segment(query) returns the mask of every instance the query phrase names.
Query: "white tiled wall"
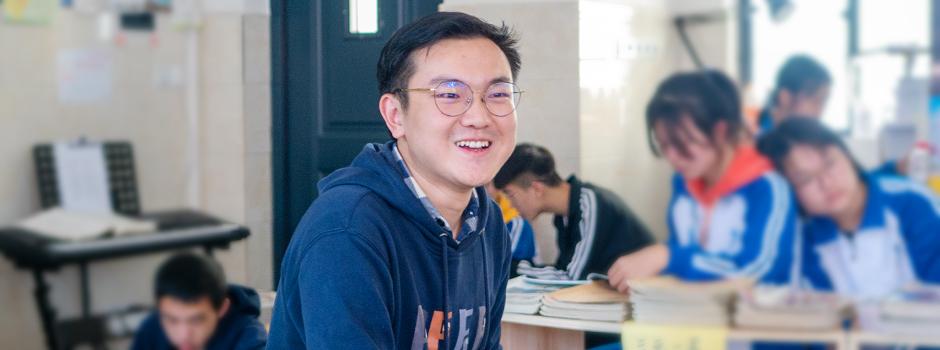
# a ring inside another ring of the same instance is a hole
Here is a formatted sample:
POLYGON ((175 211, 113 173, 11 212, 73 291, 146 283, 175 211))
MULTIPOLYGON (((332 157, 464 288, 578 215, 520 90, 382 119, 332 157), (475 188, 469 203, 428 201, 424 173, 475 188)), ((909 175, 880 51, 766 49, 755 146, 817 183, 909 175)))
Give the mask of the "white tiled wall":
MULTIPOLYGON (((143 209, 150 210, 179 207, 186 205, 186 102, 183 81, 168 86, 154 83, 159 72, 184 69, 185 41, 182 33, 171 27, 169 16, 159 16, 156 45, 149 34, 129 34, 123 47, 97 40, 96 17, 61 10, 48 26, 26 26, 0 22, 0 124, 0 224, 10 224, 39 209, 30 149, 36 143, 87 136, 91 139, 121 139, 133 142, 143 209), (87 105, 63 104, 58 99, 56 60, 59 50, 91 47, 106 51, 113 61, 112 95, 106 100, 87 105)), ((264 289, 271 289, 271 224, 269 16, 264 10, 207 14, 199 36, 201 57, 199 69, 201 186, 200 208, 251 228, 253 236, 218 254, 231 280, 264 289)), ((39 349, 44 346, 32 296, 32 276, 14 268, 8 260, 0 258, 0 344, 17 344, 17 349, 39 349)), ((107 310, 130 303, 150 302, 152 271, 165 256, 157 255, 92 264, 90 273, 95 310, 107 310)), ((49 275, 54 292, 51 298, 62 317, 78 314, 78 277, 74 267, 49 275)), ((267 8, 267 1, 245 0, 244 8, 267 8)))

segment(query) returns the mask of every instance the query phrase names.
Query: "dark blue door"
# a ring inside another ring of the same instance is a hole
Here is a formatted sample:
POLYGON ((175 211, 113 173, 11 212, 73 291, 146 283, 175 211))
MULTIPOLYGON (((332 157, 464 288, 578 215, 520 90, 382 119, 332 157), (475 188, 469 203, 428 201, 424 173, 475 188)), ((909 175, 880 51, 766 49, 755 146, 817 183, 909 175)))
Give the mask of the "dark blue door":
POLYGON ((437 11, 438 0, 271 0, 273 138, 274 254, 275 280, 279 275, 280 263, 296 224, 317 195, 316 183, 327 174, 348 164, 365 143, 388 140, 388 136, 378 111, 376 64, 382 46, 396 29, 417 18, 437 11))

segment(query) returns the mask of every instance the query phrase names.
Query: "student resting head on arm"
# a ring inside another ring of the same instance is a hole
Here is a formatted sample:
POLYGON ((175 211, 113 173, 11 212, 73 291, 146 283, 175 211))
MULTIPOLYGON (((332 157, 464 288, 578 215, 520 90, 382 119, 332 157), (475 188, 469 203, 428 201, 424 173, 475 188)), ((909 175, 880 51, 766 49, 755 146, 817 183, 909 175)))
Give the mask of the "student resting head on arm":
POLYGON ((905 178, 890 176, 876 176, 864 172, 840 137, 816 119, 797 118, 784 122, 760 139, 759 147, 785 175, 795 190, 802 211, 805 216, 803 231, 802 274, 801 282, 817 289, 837 292, 861 300, 880 299, 902 287, 921 282, 940 283, 940 200, 928 189, 905 178))
POLYGON ((790 189, 784 178, 774 171, 770 161, 758 153, 744 129, 739 96, 733 82, 722 72, 709 70, 675 74, 661 83, 647 106, 646 119, 650 146, 655 154, 665 158, 676 172, 672 180, 673 191, 667 214, 669 236, 667 244, 658 244, 620 258, 609 271, 610 284, 626 292, 628 279, 642 278, 664 273, 686 280, 707 281, 728 278, 753 278, 765 283, 780 284, 790 282, 792 256, 797 219, 790 189))
POLYGON ((489 349, 499 348, 500 327, 510 266, 510 240, 499 209, 490 199, 483 186, 492 180, 515 146, 517 105, 521 92, 514 82, 521 66, 515 38, 507 27, 497 27, 464 13, 438 12, 401 27, 385 44, 378 61, 379 111, 394 141, 366 145, 350 166, 335 171, 318 183, 319 195, 299 223, 283 259, 269 342, 274 349, 489 349))

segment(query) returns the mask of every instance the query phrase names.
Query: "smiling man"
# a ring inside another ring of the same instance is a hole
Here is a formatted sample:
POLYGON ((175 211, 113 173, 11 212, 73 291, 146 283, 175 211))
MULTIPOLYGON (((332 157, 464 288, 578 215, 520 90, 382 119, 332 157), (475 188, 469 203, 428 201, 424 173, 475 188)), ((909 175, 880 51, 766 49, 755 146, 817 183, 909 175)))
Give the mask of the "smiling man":
POLYGON ((520 92, 513 82, 521 65, 512 34, 506 27, 497 27, 463 13, 437 13, 400 28, 383 48, 378 64, 379 110, 394 141, 367 145, 350 166, 336 171, 318 184, 320 194, 296 229, 285 256, 271 328, 270 349, 499 349, 500 326, 510 262, 510 242, 498 208, 488 197, 483 185, 490 181, 509 156, 515 144, 517 104, 520 92))

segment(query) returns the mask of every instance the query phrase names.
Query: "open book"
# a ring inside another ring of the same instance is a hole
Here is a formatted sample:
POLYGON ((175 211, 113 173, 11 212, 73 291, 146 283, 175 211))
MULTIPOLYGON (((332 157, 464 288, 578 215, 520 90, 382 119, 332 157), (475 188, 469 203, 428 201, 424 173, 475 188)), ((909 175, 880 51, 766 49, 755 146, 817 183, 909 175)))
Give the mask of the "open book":
POLYGON ((594 280, 589 283, 556 291, 544 296, 540 314, 547 316, 587 320, 619 322, 624 320, 628 314, 628 297, 612 288, 606 280, 594 280))
POLYGON ((38 234, 65 241, 78 241, 89 240, 111 235, 116 236, 137 233, 156 232, 157 226, 156 222, 135 219, 112 213, 105 214, 71 211, 60 208, 53 208, 41 212, 19 222, 15 226, 38 234))

